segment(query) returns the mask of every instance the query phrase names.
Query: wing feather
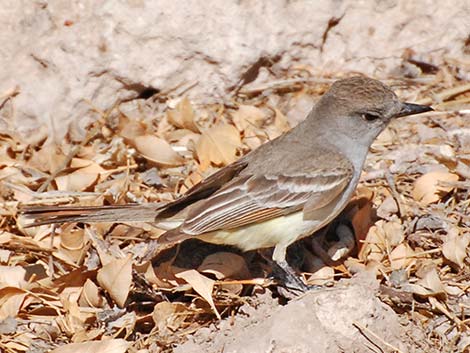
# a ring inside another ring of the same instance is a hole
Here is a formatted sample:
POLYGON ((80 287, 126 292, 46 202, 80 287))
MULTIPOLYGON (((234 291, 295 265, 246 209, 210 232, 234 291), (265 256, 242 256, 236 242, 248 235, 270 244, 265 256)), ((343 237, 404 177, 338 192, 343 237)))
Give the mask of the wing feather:
POLYGON ((310 213, 313 209, 323 207, 335 199, 346 187, 351 179, 351 168, 338 168, 327 172, 317 171, 313 173, 306 173, 295 175, 244 175, 236 178, 205 200, 190 209, 185 220, 179 229, 186 234, 195 235, 222 229, 231 229, 247 225, 254 222, 260 222, 301 210, 306 204, 310 213))

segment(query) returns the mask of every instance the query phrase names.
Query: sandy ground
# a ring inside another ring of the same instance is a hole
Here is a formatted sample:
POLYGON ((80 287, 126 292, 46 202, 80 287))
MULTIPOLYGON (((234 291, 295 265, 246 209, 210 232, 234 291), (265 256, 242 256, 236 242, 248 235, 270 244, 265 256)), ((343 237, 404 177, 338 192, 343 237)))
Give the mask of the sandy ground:
POLYGON ((188 341, 175 349, 176 353, 217 352, 235 353, 264 352, 294 352, 301 353, 314 352, 318 353, 355 352, 438 352, 429 346, 420 348, 417 337, 424 335, 418 328, 410 324, 406 326, 401 325, 399 317, 393 310, 377 298, 379 284, 371 274, 364 272, 348 280, 342 280, 332 288, 312 290, 282 306, 272 296, 269 291, 257 295, 252 303, 244 305, 235 317, 226 319, 217 324, 201 329, 195 334, 188 337, 188 341))

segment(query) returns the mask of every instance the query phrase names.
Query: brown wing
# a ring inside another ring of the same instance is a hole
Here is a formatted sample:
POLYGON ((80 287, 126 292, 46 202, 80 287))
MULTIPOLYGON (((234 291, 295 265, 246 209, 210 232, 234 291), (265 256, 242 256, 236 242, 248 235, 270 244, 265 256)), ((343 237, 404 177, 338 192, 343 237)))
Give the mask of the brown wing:
POLYGON ((339 194, 349 183, 351 176, 351 170, 346 168, 327 172, 316 171, 315 173, 307 173, 296 175, 246 175, 238 177, 205 200, 190 209, 185 220, 178 230, 186 234, 196 235, 221 229, 228 229, 268 220, 278 216, 285 215, 302 209, 309 199, 314 198, 316 207, 321 208, 336 198, 339 194))
POLYGON ((228 183, 240 173, 247 165, 247 163, 243 157, 241 159, 219 170, 191 188, 181 197, 170 203, 162 210, 156 216, 154 221, 158 223, 160 221, 171 217, 180 211, 193 203, 205 198, 209 196, 228 183))

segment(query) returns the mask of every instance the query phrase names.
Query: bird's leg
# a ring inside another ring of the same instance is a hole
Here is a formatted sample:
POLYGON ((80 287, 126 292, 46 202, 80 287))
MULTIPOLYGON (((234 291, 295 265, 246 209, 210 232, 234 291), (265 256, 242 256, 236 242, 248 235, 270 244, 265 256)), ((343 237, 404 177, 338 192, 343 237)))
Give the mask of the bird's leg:
POLYGON ((275 271, 284 286, 289 289, 296 291, 303 292, 309 291, 310 287, 304 283, 302 279, 297 275, 287 262, 286 260, 282 262, 274 262, 277 267, 278 267, 278 271, 275 271))
POLYGON ((312 289, 317 289, 317 286, 309 286, 303 282, 303 281, 295 272, 289 265, 286 260, 286 255, 287 245, 282 244, 278 244, 274 249, 272 258, 277 267, 281 271, 277 271, 279 276, 282 281, 284 286, 288 289, 301 292, 305 292, 312 289))

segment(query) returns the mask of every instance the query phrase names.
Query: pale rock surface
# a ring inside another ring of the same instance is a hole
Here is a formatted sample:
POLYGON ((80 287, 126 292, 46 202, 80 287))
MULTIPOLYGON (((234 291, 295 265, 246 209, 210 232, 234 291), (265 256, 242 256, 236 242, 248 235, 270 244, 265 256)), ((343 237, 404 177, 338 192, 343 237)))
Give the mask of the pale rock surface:
MULTIPOLYGON (((295 65, 309 68, 316 75, 354 70, 380 78, 387 77, 401 65, 403 52, 407 48, 413 48, 417 55, 436 64, 448 59, 462 57, 470 30, 470 5, 469 1, 393 0, 358 1, 352 0, 295 0, 248 0, 242 1, 188 0, 183 2, 170 0, 70 0, 32 0, 28 1, 0 0, 0 21, 2 25, 0 55, 0 128, 6 133, 17 133, 34 141, 48 136, 50 140, 60 141, 71 125, 75 137, 83 136, 86 123, 99 117, 99 111, 108 111, 117 101, 137 98, 141 93, 158 92, 171 97, 185 92, 196 102, 219 100, 229 95, 237 85, 255 80, 260 68, 269 68, 271 72, 278 73, 295 65)), ((271 79, 268 74, 256 81, 271 79)))
POLYGON ((397 314, 376 297, 378 283, 371 274, 364 272, 353 279, 341 282, 333 288, 311 291, 283 306, 273 304, 273 300, 266 296, 255 310, 246 309, 237 315, 233 323, 231 319, 223 320, 215 330, 201 330, 194 335, 188 337, 188 341, 175 349, 175 353, 211 352, 240 353, 266 352, 275 353, 287 352, 306 353, 366 352, 377 351, 389 352, 390 348, 384 342, 399 349, 404 349, 403 337, 405 330, 400 327, 397 314), (370 333, 380 333, 380 340, 370 333), (361 332, 364 327, 369 331, 361 332))

